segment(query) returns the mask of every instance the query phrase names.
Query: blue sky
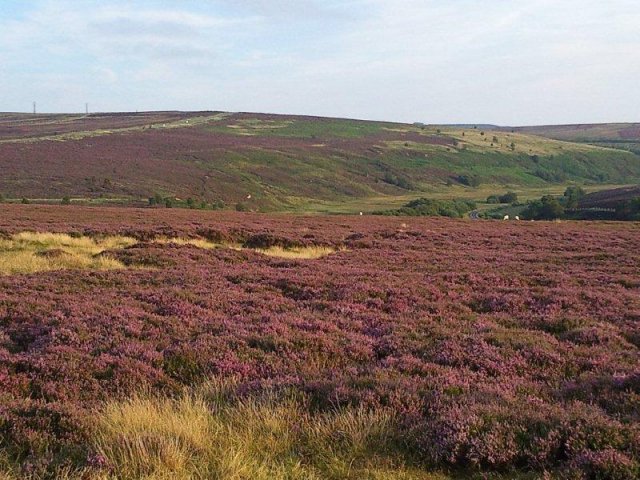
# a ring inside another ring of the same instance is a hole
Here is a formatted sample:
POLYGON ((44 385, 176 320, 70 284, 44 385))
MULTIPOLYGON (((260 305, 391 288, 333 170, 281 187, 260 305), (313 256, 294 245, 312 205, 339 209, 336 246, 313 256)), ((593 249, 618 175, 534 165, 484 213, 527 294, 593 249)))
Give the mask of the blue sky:
POLYGON ((28 111, 35 99, 41 112, 81 112, 88 101, 92 111, 124 111, 161 109, 251 111, 438 123, 495 123, 509 125, 619 121, 640 121, 640 2, 636 0, 253 0, 129 0, 0 0, 0 111, 28 111))

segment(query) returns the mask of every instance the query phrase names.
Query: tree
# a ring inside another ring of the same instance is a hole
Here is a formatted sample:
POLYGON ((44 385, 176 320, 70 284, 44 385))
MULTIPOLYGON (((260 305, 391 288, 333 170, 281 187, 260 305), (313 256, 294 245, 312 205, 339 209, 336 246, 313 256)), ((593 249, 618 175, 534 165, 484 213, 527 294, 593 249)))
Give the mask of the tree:
POLYGON ((71 200, 69 196, 64 196, 61 201, 61 204, 64 205, 69 205, 71 204, 71 200))
POLYGON ((514 192, 509 192, 499 197, 499 203, 514 203, 518 201, 518 195, 514 192))
POLYGON ((153 197, 149 197, 148 201, 150 206, 160 205, 164 203, 164 199, 161 194, 157 193, 155 193, 153 197))
POLYGON ((164 203, 166 208, 172 208, 174 204, 174 200, 172 198, 168 197, 164 199, 164 203))
POLYGON ((0 203, 3 203, 5 201, 5 197, 1 194, 0 195, 0 203))
POLYGON ((550 195, 546 195, 539 200, 530 203, 523 213, 524 218, 539 220, 552 220, 564 217, 564 208, 557 198, 550 195))
POLYGON ((640 197, 633 198, 635 199, 625 201, 619 204, 616 208, 616 217, 621 220, 625 220, 640 221, 640 197))
POLYGON ((226 205, 224 201, 222 200, 218 200, 212 203, 212 208, 215 210, 219 210, 224 209, 226 205))
POLYGON ((566 208, 574 209, 578 207, 579 202, 581 198, 585 196, 586 192, 582 188, 578 186, 568 186, 564 193, 564 203, 566 208))
POLYGON ((24 197, 21 199, 21 203, 24 204, 30 204, 30 203, 29 199, 28 199, 24 197))
POLYGON ((190 197, 186 201, 188 208, 193 209, 197 208, 196 207, 196 203, 194 199, 190 197))

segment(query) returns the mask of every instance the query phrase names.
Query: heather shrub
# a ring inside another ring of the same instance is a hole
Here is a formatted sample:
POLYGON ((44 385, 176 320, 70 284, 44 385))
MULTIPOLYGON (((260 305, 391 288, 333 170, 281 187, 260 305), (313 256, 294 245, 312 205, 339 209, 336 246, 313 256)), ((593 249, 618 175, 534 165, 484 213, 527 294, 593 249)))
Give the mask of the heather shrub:
MULTIPOLYGON (((414 217, 275 217, 165 209, 123 211, 72 206, 63 208, 21 207, 0 211, 1 242, 23 231, 79 232, 96 237, 132 235, 136 244, 103 252, 131 268, 116 270, 66 270, 0 276, 0 459, 14 478, 24 478, 21 460, 54 479, 65 467, 109 476, 106 459, 98 454, 97 445, 115 449, 111 467, 127 473, 126 448, 143 448, 163 464, 173 459, 188 470, 198 465, 218 468, 209 451, 179 428, 185 423, 180 398, 212 375, 235 382, 223 390, 197 391, 214 434, 240 460, 227 471, 257 478, 427 478, 429 468, 449 468, 462 476, 498 478, 537 478, 542 475, 615 475, 610 457, 627 469, 638 456, 638 327, 640 300, 634 287, 638 282, 640 238, 633 224, 466 222, 414 217), (306 252, 303 246, 347 244, 348 249, 316 260, 271 257, 241 248, 209 248, 220 231, 232 241, 251 238, 269 251, 306 252), (126 405, 136 395, 165 427, 146 427, 143 414, 122 418, 100 436, 95 429, 110 404, 118 411, 141 412, 126 405), (264 456, 251 447, 253 432, 264 456), (132 436, 117 438, 118 424, 132 436), (256 419, 248 429, 237 419, 256 419), (123 428, 141 418, 135 430, 123 428), (375 431, 376 419, 385 427, 375 431)), ((43 257, 59 255, 49 244, 43 257)))
POLYGON ((244 241, 242 246, 245 248, 258 249, 268 249, 272 247, 281 247, 287 249, 302 246, 301 242, 292 240, 274 235, 265 233, 252 235, 244 241))
POLYGON ((600 451, 587 451, 578 456, 571 464, 573 477, 580 480, 627 480, 640 478, 640 463, 636 458, 630 457, 613 449, 608 449, 600 451))

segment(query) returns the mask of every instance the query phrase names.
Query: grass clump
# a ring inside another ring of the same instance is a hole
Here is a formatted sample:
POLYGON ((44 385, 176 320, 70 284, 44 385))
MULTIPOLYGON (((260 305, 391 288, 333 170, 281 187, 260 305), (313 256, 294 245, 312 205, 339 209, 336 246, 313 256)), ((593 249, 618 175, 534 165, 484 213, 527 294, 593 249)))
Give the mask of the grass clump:
POLYGON ((292 397, 279 398, 272 396, 231 401, 202 394, 182 396, 176 399, 143 396, 108 404, 98 418, 94 447, 114 478, 195 479, 381 479, 443 479, 447 477, 431 474, 418 468, 408 468, 402 445, 398 440, 398 426, 393 414, 384 410, 371 411, 356 407, 324 413, 311 413, 304 399, 292 397))
POLYGON ((136 244, 136 239, 115 236, 96 239, 84 236, 75 237, 65 234, 34 232, 22 232, 0 240, 0 274, 22 274, 65 269, 82 269, 105 270, 125 268, 124 264, 107 255, 101 255, 104 251, 123 248, 136 244))
POLYGON ((250 247, 235 243, 219 243, 199 238, 170 238, 162 237, 154 240, 154 243, 180 245, 190 245, 202 249, 212 250, 222 248, 227 248, 237 250, 249 250, 271 257, 289 259, 318 259, 336 253, 342 249, 325 246, 293 246, 271 245, 263 247, 250 247))
MULTIPOLYGON (((34 232, 23 232, 0 239, 0 275, 24 274, 69 269, 109 270, 127 268, 123 262, 103 253, 110 250, 122 249, 139 243, 136 239, 122 236, 114 236, 95 238, 84 236, 72 236, 67 234, 34 232)), ((189 245, 208 250, 227 248, 238 250, 251 250, 267 256, 290 259, 316 259, 338 252, 335 248, 319 246, 297 247, 270 246, 263 248, 246 248, 239 244, 229 243, 218 243, 199 238, 162 238, 155 239, 153 243, 180 245, 189 245)))

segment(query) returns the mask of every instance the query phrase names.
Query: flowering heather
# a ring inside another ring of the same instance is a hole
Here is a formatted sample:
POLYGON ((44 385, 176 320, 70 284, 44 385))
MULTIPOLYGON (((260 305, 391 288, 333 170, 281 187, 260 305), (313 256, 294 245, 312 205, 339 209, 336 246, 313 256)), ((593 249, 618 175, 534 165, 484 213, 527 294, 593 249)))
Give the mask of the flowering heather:
POLYGON ((635 478, 640 469, 640 224, 583 223, 476 222, 419 218, 262 216, 251 214, 158 210, 25 206, 5 206, 0 213, 0 236, 29 231, 131 236, 140 243, 108 252, 125 265, 149 267, 109 271, 69 270, 0 277, 0 466, 3 455, 34 470, 64 464, 82 466, 98 454, 90 448, 93 412, 105 402, 125 399, 142 390, 170 395, 211 378, 234 378, 238 397, 276 390, 301 392, 312 410, 325 411, 341 407, 383 409, 400 419, 403 444, 423 465, 481 471, 545 470, 569 478, 635 478), (281 259, 248 250, 204 249, 191 244, 151 243, 159 237, 199 238, 260 248, 314 246, 336 247, 337 253, 317 259, 281 259))

